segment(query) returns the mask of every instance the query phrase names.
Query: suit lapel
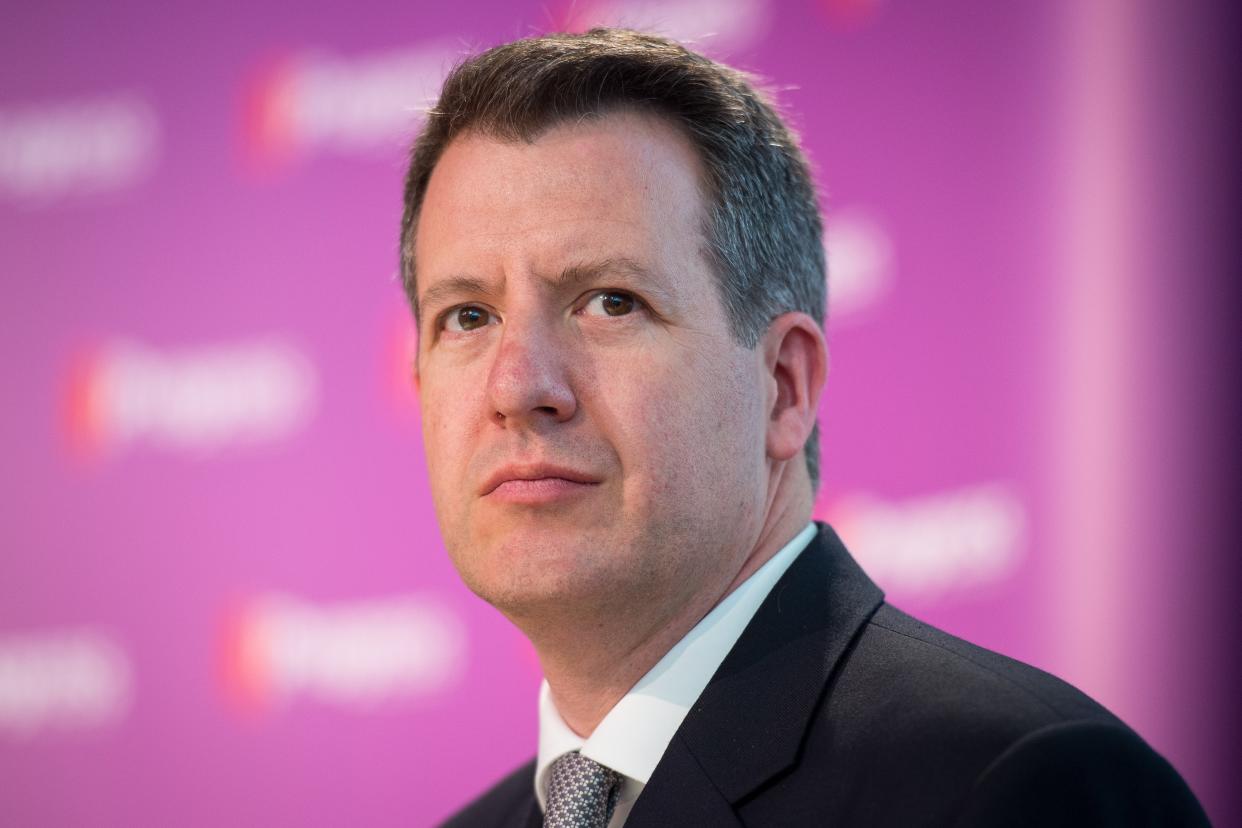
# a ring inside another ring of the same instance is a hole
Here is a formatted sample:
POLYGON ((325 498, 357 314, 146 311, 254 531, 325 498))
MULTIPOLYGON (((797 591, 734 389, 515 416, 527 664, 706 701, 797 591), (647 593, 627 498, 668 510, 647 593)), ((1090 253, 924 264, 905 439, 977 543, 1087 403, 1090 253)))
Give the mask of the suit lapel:
POLYGON ((732 806, 708 776, 682 739, 675 734, 652 777, 636 801, 625 823, 626 828, 640 828, 647 825, 668 826, 712 826, 720 828, 742 828, 732 806))
POLYGON ((862 626, 883 601, 883 594, 854 562, 832 529, 820 523, 818 534, 773 588, 678 730, 631 813, 627 827, 653 823, 738 825, 731 806, 795 763, 802 738, 833 671, 862 626), (683 819, 668 819, 675 813, 683 819))

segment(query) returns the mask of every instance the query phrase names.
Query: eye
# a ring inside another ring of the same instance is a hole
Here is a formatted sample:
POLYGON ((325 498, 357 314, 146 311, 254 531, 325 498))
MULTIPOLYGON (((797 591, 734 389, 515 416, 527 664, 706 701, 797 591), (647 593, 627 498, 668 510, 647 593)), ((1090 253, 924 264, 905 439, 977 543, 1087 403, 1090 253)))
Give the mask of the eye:
POLYGON ((499 322, 498 318, 489 311, 482 307, 471 305, 465 305, 449 311, 443 321, 443 327, 446 331, 457 332, 468 332, 499 322))
POLYGON ((638 303, 637 299, 632 295, 622 291, 607 290, 595 294, 583 308, 584 312, 594 315, 602 314, 615 317, 627 315, 632 312, 638 303))

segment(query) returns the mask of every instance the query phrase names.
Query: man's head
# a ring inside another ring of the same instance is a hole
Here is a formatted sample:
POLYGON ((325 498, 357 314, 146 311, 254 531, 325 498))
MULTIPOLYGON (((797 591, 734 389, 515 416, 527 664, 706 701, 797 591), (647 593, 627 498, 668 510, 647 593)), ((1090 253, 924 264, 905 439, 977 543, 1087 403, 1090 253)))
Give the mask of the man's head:
MULTIPOLYGON (((744 73, 712 61, 661 37, 618 29, 596 29, 581 35, 552 35, 505 44, 465 62, 450 75, 415 144, 405 186, 401 241, 401 276, 415 315, 419 315, 414 238, 427 184, 442 153, 458 134, 476 132, 511 141, 529 141, 554 125, 594 117, 618 109, 645 109, 669 119, 692 141, 702 165, 704 253, 711 265, 736 340, 752 347, 771 320, 784 311, 804 311, 823 326, 827 299, 821 220, 812 176, 794 135, 744 73)), ((819 484, 818 428, 806 442, 805 457, 813 487, 819 484)))
POLYGON ((633 606, 639 592, 659 607, 683 606, 698 590, 724 588, 768 529, 778 492, 799 491, 809 512, 810 479, 800 457, 811 433, 825 362, 821 330, 825 289, 819 217, 806 165, 786 128, 740 75, 659 38, 598 29, 583 36, 558 35, 510 44, 466 62, 451 75, 415 149, 407 184, 402 250, 405 283, 419 320, 419 372, 425 442, 438 518, 451 554, 468 585, 514 617, 536 613, 543 602, 571 598, 594 607, 633 606))

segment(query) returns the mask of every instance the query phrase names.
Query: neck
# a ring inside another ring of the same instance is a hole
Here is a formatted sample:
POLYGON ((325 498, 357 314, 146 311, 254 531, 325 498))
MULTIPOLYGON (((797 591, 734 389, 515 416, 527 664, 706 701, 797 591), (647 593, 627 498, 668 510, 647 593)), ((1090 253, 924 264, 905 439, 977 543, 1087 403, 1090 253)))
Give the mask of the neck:
POLYGON ((805 472, 792 480, 784 463, 775 476, 765 508, 764 519, 752 542, 723 571, 704 578, 703 587, 663 606, 631 600, 623 604, 596 602, 588 614, 570 621, 560 618, 542 623, 513 619, 535 646, 557 710, 568 725, 578 736, 588 737, 607 714, 644 675, 709 612, 770 559, 806 526, 812 512, 812 498, 805 472))

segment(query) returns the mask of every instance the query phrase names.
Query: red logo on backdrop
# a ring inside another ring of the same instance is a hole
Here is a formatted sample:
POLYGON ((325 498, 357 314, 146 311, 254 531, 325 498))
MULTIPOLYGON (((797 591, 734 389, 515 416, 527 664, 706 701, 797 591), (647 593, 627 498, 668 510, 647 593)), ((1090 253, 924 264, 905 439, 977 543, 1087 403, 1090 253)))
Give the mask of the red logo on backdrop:
POLYGON ((457 684, 467 664, 467 634, 462 620, 435 596, 407 594, 338 603, 318 603, 276 592, 245 597, 226 607, 216 662, 222 691, 231 706, 245 714, 259 713, 303 699, 355 711, 364 711, 395 702, 405 702, 446 692, 457 684))
POLYGON ((72 456, 83 461, 90 461, 102 455, 107 448, 107 429, 105 412, 102 363, 103 359, 102 348, 98 346, 84 346, 77 351, 69 361, 62 411, 62 426, 72 456))
POLYGON ((246 158, 255 169, 263 169, 288 163, 298 152, 296 105, 297 61, 290 55, 277 55, 261 63, 251 76, 245 87, 242 119, 243 145, 246 158))
POLYGON ((560 4, 558 8, 551 12, 551 24, 550 28, 554 31, 581 33, 597 24, 597 15, 594 8, 594 3, 569 0, 560 4))
POLYGON ((551 14, 553 29, 558 31, 583 32, 595 26, 614 26, 652 32, 689 44, 696 49, 710 53, 728 52, 753 47, 767 32, 772 15, 772 3, 768 0, 563 0, 559 8, 551 14))
POLYGON ((455 40, 416 43, 403 48, 347 56, 321 50, 300 50, 276 54, 259 64, 244 83, 241 125, 244 156, 253 168, 267 171, 284 165, 297 157, 323 154, 380 160, 388 164, 403 157, 422 119, 422 114, 437 98, 444 75, 461 57, 462 45, 455 40))
POLYGON ((234 707, 244 713, 257 713, 267 707, 272 697, 269 669, 260 635, 261 628, 249 603, 243 600, 236 600, 226 609, 218 655, 218 668, 224 692, 234 707))
POLYGON ((174 349, 160 348, 130 340, 116 339, 82 345, 69 356, 62 402, 62 427, 72 454, 82 460, 93 460, 135 445, 202 458, 230 447, 278 442, 298 434, 312 419, 318 406, 318 379, 315 364, 301 347, 276 334, 174 349))
POLYGON ((394 304, 394 310, 389 312, 388 317, 380 327, 385 333, 383 360, 383 393, 400 419, 418 421, 418 402, 415 372, 418 343, 417 329, 409 303, 403 300, 394 304))
POLYGON ((832 22, 845 26, 852 27, 861 25, 871 20, 877 13, 882 0, 821 0, 820 5, 832 22))

